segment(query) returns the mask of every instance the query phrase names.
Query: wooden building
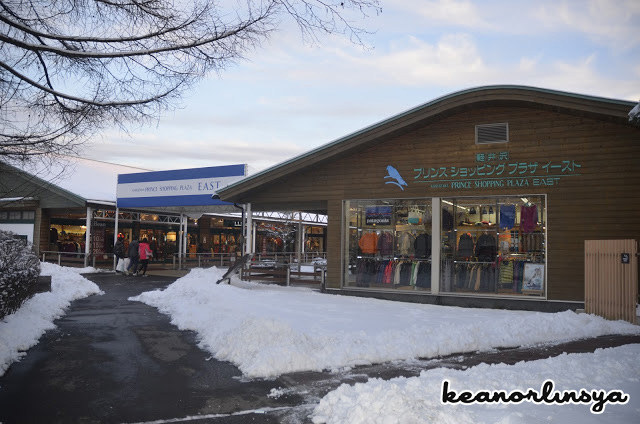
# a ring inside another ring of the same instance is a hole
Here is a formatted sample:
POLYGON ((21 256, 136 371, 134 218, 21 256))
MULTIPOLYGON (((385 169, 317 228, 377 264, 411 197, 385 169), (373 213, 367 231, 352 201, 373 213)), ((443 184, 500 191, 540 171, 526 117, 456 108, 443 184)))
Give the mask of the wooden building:
POLYGON ((640 239, 640 127, 629 122, 628 113, 636 103, 522 86, 492 86, 471 89, 444 96, 344 137, 229 186, 219 192, 222 200, 251 204, 252 210, 302 210, 328 215, 327 251, 328 255, 327 289, 337 293, 441 304, 547 310, 577 309, 584 300, 584 242, 593 239, 640 239))

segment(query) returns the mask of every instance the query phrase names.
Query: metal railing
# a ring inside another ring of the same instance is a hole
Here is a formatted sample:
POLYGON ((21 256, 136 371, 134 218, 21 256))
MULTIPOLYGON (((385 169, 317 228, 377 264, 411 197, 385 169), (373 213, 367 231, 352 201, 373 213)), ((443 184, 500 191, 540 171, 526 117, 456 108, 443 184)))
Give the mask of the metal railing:
MULTIPOLYGON (((172 254, 172 266, 174 270, 179 268, 184 269, 188 269, 196 267, 209 267, 214 266, 227 267, 240 256, 235 253, 188 253, 180 257, 178 253, 172 254)), ((259 254, 255 253, 251 264, 267 263, 282 264, 293 264, 297 263, 297 253, 293 252, 281 252, 279 253, 259 254)), ((300 257, 302 264, 312 264, 316 261, 321 260, 326 260, 327 255, 326 252, 303 252, 300 257)))
MULTIPOLYGON (((55 263, 61 266, 76 267, 84 267, 87 254, 83 252, 45 251, 41 251, 40 255, 42 262, 46 262, 55 263)), ((96 269, 101 269, 114 270, 115 268, 116 261, 113 253, 101 253, 97 254, 88 254, 89 259, 86 266, 90 266, 96 269)))
MULTIPOLYGON (((42 262, 49 262, 56 263, 61 266, 70 266, 75 267, 80 266, 84 268, 86 253, 82 252, 41 251, 42 262)), ((90 263, 89 265, 95 268, 98 262, 103 263, 109 262, 112 268, 113 254, 101 254, 99 255, 90 255, 90 263), (107 259, 98 259, 98 256, 107 256, 107 259)))
MULTIPOLYGON (((281 252, 267 254, 255 254, 248 267, 255 270, 248 272, 256 274, 260 273, 265 274, 274 269, 284 270, 286 274, 281 272, 280 278, 275 283, 288 285, 292 282, 297 283, 320 283, 323 288, 326 268, 326 252, 306 252, 300 255, 301 263, 297 263, 297 252, 281 252), (303 271, 304 266, 313 267, 313 271, 303 271)), ((180 258, 176 252, 165 260, 150 260, 149 269, 160 266, 177 270, 188 270, 194 268, 222 267, 227 268, 239 258, 236 253, 188 253, 180 258)), ((84 267, 86 253, 81 252, 40 251, 42 262, 56 263, 61 266, 84 267)), ((98 269, 114 270, 114 254, 110 253, 100 254, 89 254, 88 265, 98 269)))

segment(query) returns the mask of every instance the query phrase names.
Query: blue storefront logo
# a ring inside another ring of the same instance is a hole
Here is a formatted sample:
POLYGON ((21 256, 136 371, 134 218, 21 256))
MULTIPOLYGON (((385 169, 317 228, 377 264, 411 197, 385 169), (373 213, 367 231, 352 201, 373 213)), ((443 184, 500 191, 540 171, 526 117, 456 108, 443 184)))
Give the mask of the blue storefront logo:
POLYGON ((408 185, 401 176, 399 172, 392 166, 390 165, 386 167, 388 175, 383 178, 386 179, 391 179, 394 181, 388 181, 384 183, 386 184, 394 184, 401 188, 403 190, 404 190, 403 186, 407 186, 408 185))

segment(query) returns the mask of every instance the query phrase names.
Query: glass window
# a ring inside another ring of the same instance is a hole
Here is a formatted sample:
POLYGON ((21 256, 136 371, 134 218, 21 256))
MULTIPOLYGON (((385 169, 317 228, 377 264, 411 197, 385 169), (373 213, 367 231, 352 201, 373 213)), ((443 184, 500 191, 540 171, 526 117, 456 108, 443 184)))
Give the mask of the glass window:
POLYGON ((477 293, 507 295, 544 296, 546 252, 545 196, 519 196, 480 198, 450 198, 442 200, 441 263, 440 291, 444 293, 477 293))
POLYGON ((353 200, 344 202, 344 208, 348 225, 348 245, 345 260, 345 286, 387 289, 429 291, 431 287, 431 252, 432 246, 431 223, 431 199, 408 200, 353 200))

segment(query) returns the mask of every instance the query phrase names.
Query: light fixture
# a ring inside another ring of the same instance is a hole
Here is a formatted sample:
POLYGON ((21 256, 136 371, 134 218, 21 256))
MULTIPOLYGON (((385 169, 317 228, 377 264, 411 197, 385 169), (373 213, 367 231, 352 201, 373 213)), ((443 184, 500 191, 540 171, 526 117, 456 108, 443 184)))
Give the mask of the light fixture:
POLYGON ((489 209, 489 214, 493 214, 494 212, 493 208, 491 205, 489 209))

